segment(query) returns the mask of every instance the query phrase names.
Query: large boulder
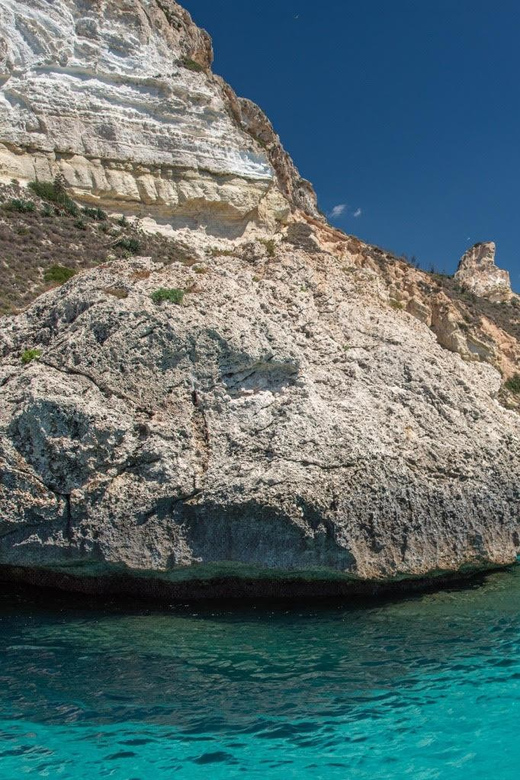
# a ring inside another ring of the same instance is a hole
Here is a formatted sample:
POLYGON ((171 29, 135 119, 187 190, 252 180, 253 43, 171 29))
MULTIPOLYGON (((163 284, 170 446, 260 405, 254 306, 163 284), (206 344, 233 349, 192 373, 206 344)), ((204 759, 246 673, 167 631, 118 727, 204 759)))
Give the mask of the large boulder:
POLYGON ((2 339, 0 426, 3 492, 0 501, 0 560, 4 575, 89 590, 102 588, 183 596, 259 593, 324 593, 409 585, 513 563, 519 547, 520 417, 498 404, 499 373, 486 363, 469 363, 442 348, 426 325, 380 300, 378 276, 362 269, 346 271, 328 252, 309 253, 286 242, 274 248, 255 242, 236 248, 234 256, 210 254, 191 267, 180 261, 163 267, 148 259, 123 260, 83 274, 39 298, 25 313, 5 321, 2 339), (155 303, 150 296, 158 289, 185 290, 182 302, 155 303), (25 350, 40 350, 30 362, 20 360, 25 350))
MULTIPOLYGON (((90 591, 109 590, 180 597, 364 592, 384 588, 417 586, 513 563, 519 547, 520 417, 499 403, 501 376, 486 360, 500 364, 493 345, 511 335, 508 364, 515 361, 517 341, 509 332, 470 339, 466 312, 403 262, 328 227, 318 212, 312 186, 302 180, 264 114, 210 72, 212 53, 209 38, 173 0, 3 0, 0 6, 0 180, 59 180, 76 199, 140 218, 132 227, 169 231, 177 237, 163 257, 113 259, 40 296, 24 313, 2 319, 0 344, 0 576, 90 591)), ((106 258, 122 238, 115 222, 88 227, 79 220, 84 237, 104 235, 106 258)), ((35 256, 49 245, 45 232, 35 233, 35 256)), ((34 229, 40 214, 38 200, 28 224, 34 229)), ((24 222, 16 235, 30 235, 24 222)), ((125 239, 129 252, 140 245, 125 239)))

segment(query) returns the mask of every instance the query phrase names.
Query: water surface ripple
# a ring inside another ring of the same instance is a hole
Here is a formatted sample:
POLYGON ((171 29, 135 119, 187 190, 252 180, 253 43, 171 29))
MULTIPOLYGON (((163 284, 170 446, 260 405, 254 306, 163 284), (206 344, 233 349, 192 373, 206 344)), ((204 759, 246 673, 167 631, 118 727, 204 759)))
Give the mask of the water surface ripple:
POLYGON ((152 610, 143 605, 106 605, 95 608, 91 602, 4 592, 0 597, 0 778, 14 780, 25 776, 70 779, 157 780, 174 777, 183 780, 245 778, 355 780, 451 780, 455 778, 518 780, 520 758, 520 574, 520 569, 490 576, 485 584, 405 599, 353 606, 345 604, 206 608, 174 607, 152 610))

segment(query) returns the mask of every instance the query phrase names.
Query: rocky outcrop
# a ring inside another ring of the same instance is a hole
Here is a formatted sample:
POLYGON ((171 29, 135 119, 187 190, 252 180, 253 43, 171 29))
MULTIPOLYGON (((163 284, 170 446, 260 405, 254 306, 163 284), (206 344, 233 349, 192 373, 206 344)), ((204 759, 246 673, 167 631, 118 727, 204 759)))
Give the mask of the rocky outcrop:
POLYGON ((177 596, 217 593, 241 594, 257 582, 269 592, 298 591, 298 583, 315 581, 316 592, 377 587, 464 573, 514 562, 518 547, 519 417, 497 403, 500 375, 486 363, 466 363, 440 346, 428 328, 404 311, 394 310, 378 297, 379 277, 363 269, 347 271, 328 252, 309 253, 286 241, 273 249, 256 242, 237 247, 234 254, 205 255, 194 245, 194 263, 157 264, 148 259, 120 260, 81 275, 39 298, 26 313, 6 321, 2 336, 1 425, 3 491, 0 518, 0 558, 4 573, 87 589, 102 587, 147 591, 153 582, 177 596), (160 288, 186 291, 181 304, 154 302, 151 295, 160 288), (20 358, 26 349, 40 350, 25 366, 20 358))
POLYGON ((477 296, 484 297, 494 300, 506 300, 511 298, 512 294, 509 273, 495 266, 495 256, 496 248, 494 242, 483 242, 474 245, 462 256, 454 278, 467 290, 477 296))
POLYGON ((252 229, 271 229, 297 207, 317 216, 316 200, 310 185, 302 180, 263 113, 248 102, 240 101, 223 81, 211 74, 212 49, 209 36, 194 25, 188 13, 172 0, 134 0, 83 2, 76 0, 58 0, 50 4, 44 0, 4 0, 0 7, 0 180, 51 180, 58 175, 63 176, 72 194, 83 202, 91 202, 118 213, 141 213, 153 229, 204 228, 208 233, 235 238, 252 229))
MULTIPOLYGON (((520 297, 512 292, 508 298, 479 297, 469 292, 456 277, 423 271, 404 257, 398 257, 380 248, 368 244, 352 236, 346 236, 329 226, 320 224, 306 216, 305 221, 313 226, 313 237, 326 250, 336 255, 339 261, 374 274, 378 277, 378 296, 394 309, 407 311, 431 329, 441 346, 457 354, 464 360, 485 362, 497 368, 506 382, 517 374, 520 366, 520 297)), ((516 394, 507 394, 507 404, 517 409, 520 400, 516 394)), ((301 230, 304 226, 299 222, 292 227, 301 230)))

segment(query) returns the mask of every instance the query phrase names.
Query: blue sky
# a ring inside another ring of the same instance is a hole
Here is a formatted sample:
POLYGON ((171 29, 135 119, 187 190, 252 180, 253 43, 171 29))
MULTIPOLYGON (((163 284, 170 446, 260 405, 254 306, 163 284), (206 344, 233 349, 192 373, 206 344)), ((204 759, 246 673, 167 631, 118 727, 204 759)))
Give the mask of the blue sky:
POLYGON ((335 206, 346 205, 332 220, 341 229, 400 254, 415 255, 424 267, 434 266, 452 272, 466 248, 479 240, 494 240, 497 244, 497 263, 510 271, 514 287, 520 291, 520 231, 518 227, 520 167, 520 2, 507 0, 320 0, 183 0, 196 22, 212 34, 216 54, 214 70, 228 80, 238 93, 255 101, 265 110, 303 175, 315 185, 321 209, 330 215, 335 206))

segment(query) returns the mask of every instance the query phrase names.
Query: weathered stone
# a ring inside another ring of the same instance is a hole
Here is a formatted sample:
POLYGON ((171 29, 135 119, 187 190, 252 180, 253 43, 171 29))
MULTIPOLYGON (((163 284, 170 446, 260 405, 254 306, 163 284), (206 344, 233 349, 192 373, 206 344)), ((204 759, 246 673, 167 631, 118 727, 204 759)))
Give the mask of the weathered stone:
POLYGON ((1 340, 5 378, 1 388, 2 494, 0 505, 0 563, 46 582, 67 573, 76 577, 74 587, 96 588, 90 578, 104 575, 119 583, 135 577, 172 584, 174 595, 183 582, 231 577, 229 593, 241 593, 240 579, 318 579, 322 593, 328 582, 391 584, 397 581, 459 574, 514 562, 518 547, 519 447, 520 417, 497 403, 500 375, 485 363, 466 363, 440 346, 429 329, 404 311, 393 311, 375 295, 377 280, 366 277, 363 287, 326 252, 310 254, 282 242, 273 261, 261 244, 243 248, 256 261, 241 264, 239 247, 235 256, 206 257, 203 276, 179 262, 163 268, 146 259, 119 261, 76 277, 59 289, 41 296, 26 313, 6 321, 1 340), (158 287, 188 289, 182 305, 153 303, 150 294, 158 287), (26 347, 41 349, 41 358, 23 367, 19 355, 26 347), (124 299, 106 293, 113 288, 129 291, 124 299))
POLYGON ((511 298, 512 294, 509 273, 495 266, 495 256, 496 248, 494 242, 483 242, 474 245, 461 258, 455 277, 458 282, 466 289, 475 295, 493 300, 506 300, 511 298))
POLYGON ((103 589, 168 596, 342 593, 431 582, 513 563, 519 550, 520 416, 499 404, 501 376, 492 365, 505 353, 512 372, 519 343, 488 319, 470 328, 472 313, 453 301, 439 281, 380 250, 332 229, 319 217, 311 187, 301 180, 265 116, 210 73, 211 45, 174 0, 120 0, 116 2, 72 0, 4 0, 1 6, 0 169, 4 178, 48 179, 61 172, 75 196, 143 217, 149 228, 167 225, 182 240, 167 266, 148 258, 119 259, 77 275, 66 284, 39 297, 24 313, 3 320, 0 335, 0 576, 90 591, 103 589), (161 289, 183 291, 174 302, 154 302, 153 293, 161 289), (256 240, 254 230, 273 231, 256 240))
POLYGON ((223 81, 209 72, 213 52, 208 35, 194 25, 188 13, 172 0, 82 3, 78 0, 3 0, 0 13, 0 180, 50 180, 61 174, 75 197, 120 213, 133 213, 144 206, 149 221, 164 228, 203 228, 209 233, 234 237, 250 229, 271 229, 295 207, 317 215, 316 198, 309 184, 302 180, 262 111, 247 101, 240 101, 223 81))

